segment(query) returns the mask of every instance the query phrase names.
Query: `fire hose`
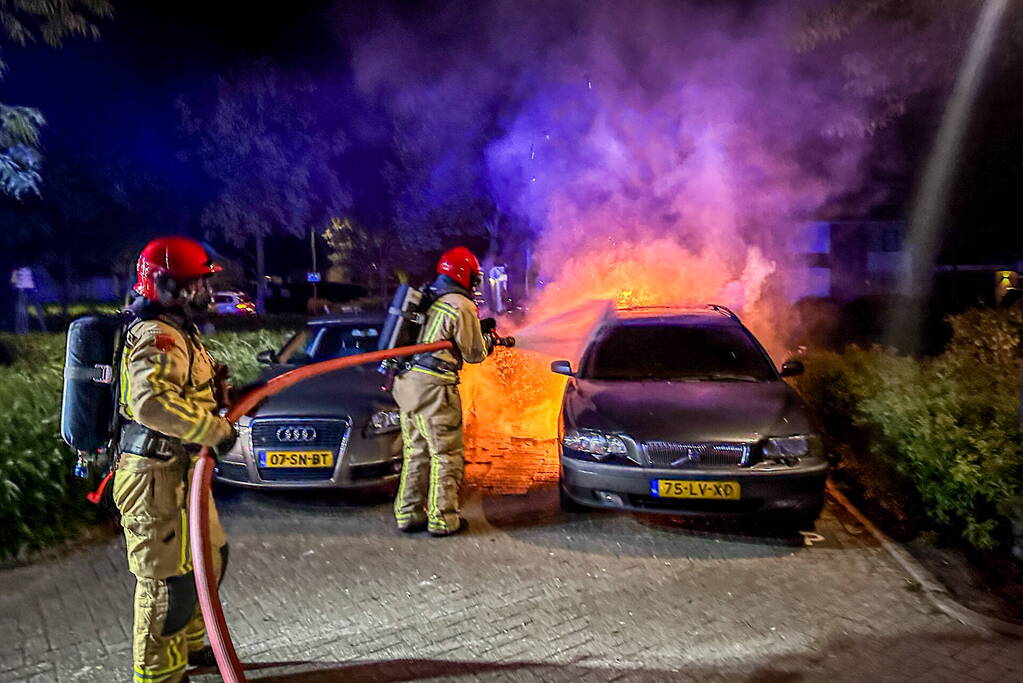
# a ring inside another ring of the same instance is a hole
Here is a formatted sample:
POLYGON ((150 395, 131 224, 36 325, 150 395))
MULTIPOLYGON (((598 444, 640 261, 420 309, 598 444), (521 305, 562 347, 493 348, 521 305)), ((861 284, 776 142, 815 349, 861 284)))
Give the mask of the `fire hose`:
MULTIPOLYGON (((215 459, 211 456, 209 447, 203 447, 199 454, 192 476, 188 504, 189 534, 195 580, 201 611, 220 674, 226 683, 240 683, 247 680, 234 648, 219 597, 218 585, 209 548, 209 498, 215 459)), ((233 423, 256 407, 264 400, 295 384, 315 376, 358 365, 379 362, 387 359, 454 348, 452 341, 440 341, 434 343, 402 347, 333 359, 308 365, 289 371, 271 379, 247 394, 229 409, 226 416, 233 423)), ((514 346, 514 339, 497 337, 492 337, 495 345, 514 346)))

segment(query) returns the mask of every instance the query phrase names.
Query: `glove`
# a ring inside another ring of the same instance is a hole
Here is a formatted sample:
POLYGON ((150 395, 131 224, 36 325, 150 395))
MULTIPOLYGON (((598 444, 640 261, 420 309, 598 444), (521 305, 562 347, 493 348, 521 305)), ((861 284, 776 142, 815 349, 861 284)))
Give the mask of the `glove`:
POLYGON ((217 364, 214 373, 213 382, 214 396, 219 408, 229 408, 232 404, 230 393, 231 388, 229 381, 229 367, 225 364, 217 364))
POLYGON ((491 317, 480 320, 480 324, 482 333, 485 334, 493 333, 496 329, 496 321, 494 318, 491 317))
POLYGON ((219 460, 228 453, 238 440, 238 436, 237 427, 233 424, 231 424, 231 429, 229 434, 217 444, 211 448, 212 453, 215 459, 219 460))

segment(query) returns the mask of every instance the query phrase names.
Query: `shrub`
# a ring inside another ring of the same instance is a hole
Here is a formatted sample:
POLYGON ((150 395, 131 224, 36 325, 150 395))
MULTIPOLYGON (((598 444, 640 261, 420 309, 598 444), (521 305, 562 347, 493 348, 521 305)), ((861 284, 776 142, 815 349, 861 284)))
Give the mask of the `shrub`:
POLYGON ((814 354, 808 362, 809 371, 797 384, 805 399, 814 407, 828 435, 851 446, 847 468, 864 486, 865 494, 888 508, 903 510, 919 505, 931 525, 978 548, 993 548, 1007 533, 1006 504, 1020 495, 1023 459, 1018 420, 1020 382, 1019 339, 1021 316, 1018 311, 972 310, 948 319, 954 335, 942 355, 921 361, 885 350, 852 349, 842 354, 814 354))
POLYGON ((73 477, 74 454, 60 441, 59 416, 63 355, 63 335, 34 334, 18 338, 4 336, 3 340, 13 351, 17 360, 10 366, 0 368, 0 472, 0 515, 5 520, 0 529, 0 559, 6 559, 30 549, 40 548, 62 540, 75 532, 81 524, 95 521, 95 514, 83 497, 85 486, 73 477))
MULTIPOLYGON (((85 501, 84 494, 95 482, 81 482, 72 475, 76 455, 61 441, 59 422, 65 335, 40 333, 18 337, 0 334, 0 342, 12 351, 16 361, 8 366, 0 366, 0 404, 0 516, 4 521, 0 528, 0 559, 8 559, 30 550, 42 548, 73 536, 82 526, 98 521, 94 507, 85 501)), ((244 333, 221 333, 208 339, 211 353, 232 366, 234 382, 239 385, 253 380, 260 369, 254 355, 265 348, 278 348, 291 333, 286 331, 260 331, 244 333)))
POLYGON ((261 366, 256 359, 256 355, 261 351, 268 349, 276 351, 294 334, 293 328, 279 330, 261 330, 250 332, 219 332, 206 338, 207 347, 217 360, 228 365, 231 370, 231 384, 239 387, 254 381, 259 373, 261 366))

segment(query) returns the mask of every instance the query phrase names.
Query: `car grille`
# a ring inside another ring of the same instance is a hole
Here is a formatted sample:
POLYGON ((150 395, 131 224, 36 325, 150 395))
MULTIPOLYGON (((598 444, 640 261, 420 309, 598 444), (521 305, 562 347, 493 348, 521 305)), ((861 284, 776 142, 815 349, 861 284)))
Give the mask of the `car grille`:
MULTIPOLYGON (((343 455, 347 443, 350 426, 349 421, 337 419, 289 419, 285 418, 265 419, 256 419, 251 422, 251 433, 253 452, 258 462, 258 451, 262 449, 295 450, 331 450, 335 455, 335 466, 343 455)), ((284 481, 288 480, 303 481, 331 479, 334 472, 334 467, 322 468, 259 468, 260 477, 267 481, 284 481)))
POLYGON ((747 443, 668 442, 664 441, 650 441, 642 443, 650 465, 656 467, 691 468, 718 467, 731 467, 750 464, 752 445, 747 443))

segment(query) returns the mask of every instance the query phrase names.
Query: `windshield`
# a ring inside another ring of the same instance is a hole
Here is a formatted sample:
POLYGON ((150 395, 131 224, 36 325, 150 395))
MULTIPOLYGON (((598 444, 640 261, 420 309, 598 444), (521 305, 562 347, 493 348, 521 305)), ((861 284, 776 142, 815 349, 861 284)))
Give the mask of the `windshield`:
POLYGON ((599 380, 682 380, 763 381, 775 379, 774 370, 764 354, 745 331, 738 327, 702 327, 658 324, 642 325, 633 324, 615 327, 599 341, 587 360, 584 377, 599 380))
POLYGON ((322 361, 377 350, 379 330, 379 325, 365 324, 352 324, 350 325, 319 325, 308 327, 287 343, 279 357, 279 362, 286 364, 301 364, 322 361))

